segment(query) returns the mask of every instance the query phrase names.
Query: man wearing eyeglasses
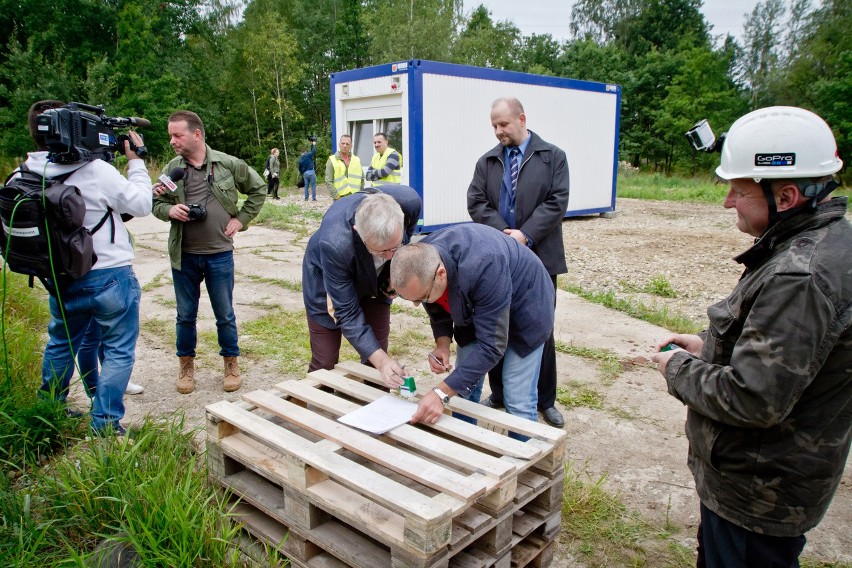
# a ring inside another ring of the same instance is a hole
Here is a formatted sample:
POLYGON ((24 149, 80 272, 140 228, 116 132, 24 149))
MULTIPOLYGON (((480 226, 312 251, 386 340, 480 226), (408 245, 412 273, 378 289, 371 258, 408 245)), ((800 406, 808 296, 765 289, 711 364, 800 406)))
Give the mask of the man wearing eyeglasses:
MULTIPOLYGON (((457 394, 468 400, 479 402, 485 375, 503 358, 502 381, 506 411, 537 422, 537 385, 544 343, 552 330, 554 292, 549 274, 534 252, 502 232, 483 225, 465 224, 436 231, 418 243, 404 246, 396 253, 391 269, 391 281, 400 297, 423 305, 429 315, 436 347, 428 356, 431 371, 441 373, 450 369, 450 344, 454 338, 458 345, 455 369, 431 392, 424 396, 410 422, 436 423, 450 397, 457 394)), ((400 380, 393 376, 388 386, 397 386, 400 380)))
POLYGON ((304 256, 302 285, 312 354, 308 372, 320 369, 333 369, 339 360, 341 337, 345 337, 360 355, 362 363, 370 364, 380 371, 386 383, 393 376, 404 376, 404 369, 387 354, 390 325, 390 305, 395 294, 389 285, 390 260, 401 246, 409 242, 420 216, 422 202, 416 191, 404 185, 385 185, 380 189, 357 192, 333 203, 326 213, 318 230, 310 239, 304 256), (328 297, 334 312, 329 314, 328 297))

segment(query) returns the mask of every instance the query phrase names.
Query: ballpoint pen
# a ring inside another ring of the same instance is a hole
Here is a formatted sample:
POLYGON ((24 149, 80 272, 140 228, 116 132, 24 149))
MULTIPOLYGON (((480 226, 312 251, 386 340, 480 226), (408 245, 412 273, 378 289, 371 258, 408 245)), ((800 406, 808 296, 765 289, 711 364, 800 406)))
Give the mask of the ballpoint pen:
POLYGON ((443 362, 436 357, 433 352, 429 352, 429 357, 436 363, 443 368, 445 372, 448 372, 449 370, 448 366, 444 365, 443 362))

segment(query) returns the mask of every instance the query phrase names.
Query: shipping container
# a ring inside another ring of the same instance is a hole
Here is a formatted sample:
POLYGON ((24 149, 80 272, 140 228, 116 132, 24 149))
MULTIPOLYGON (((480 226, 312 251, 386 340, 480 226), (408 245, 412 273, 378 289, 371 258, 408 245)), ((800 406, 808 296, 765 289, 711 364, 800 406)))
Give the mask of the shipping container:
POLYGON ((466 197, 477 159, 498 143, 490 121, 491 103, 499 97, 517 97, 523 104, 529 130, 566 151, 570 175, 570 197, 565 216, 613 213, 615 209, 619 120, 621 88, 617 85, 420 60, 409 60, 331 74, 332 147, 336 152, 339 135, 346 133, 353 136, 353 150, 366 170, 375 152, 372 145, 374 132, 386 132, 390 146, 401 152, 403 160, 402 183, 416 188, 424 201, 419 231, 429 232, 448 225, 470 221, 466 197))

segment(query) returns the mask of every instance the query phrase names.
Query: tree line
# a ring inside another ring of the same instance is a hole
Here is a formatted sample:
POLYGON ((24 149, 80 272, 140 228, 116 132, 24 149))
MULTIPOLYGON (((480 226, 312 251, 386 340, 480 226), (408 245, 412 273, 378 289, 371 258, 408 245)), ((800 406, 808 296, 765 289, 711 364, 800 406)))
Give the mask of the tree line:
POLYGON ((570 19, 570 40, 558 41, 548 34, 525 35, 510 21, 495 21, 483 4, 465 13, 461 0, 13 0, 0 1, 0 156, 17 157, 32 149, 26 125, 26 110, 34 100, 50 98, 105 105, 110 116, 143 116, 154 124, 142 132, 154 156, 170 156, 165 124, 170 112, 183 108, 194 110, 204 119, 210 145, 260 166, 273 145, 281 149, 282 165, 292 168, 308 134, 319 135, 320 158, 330 150, 329 73, 406 59, 424 59, 618 84, 622 86, 620 160, 653 171, 706 172, 717 158, 693 153, 683 134, 697 119, 708 118, 718 134, 748 110, 775 104, 802 106, 822 115, 834 129, 841 155, 848 163, 852 141, 852 0, 761 0, 744 19, 744 37, 715 36, 700 10, 702 0, 577 0, 570 19))

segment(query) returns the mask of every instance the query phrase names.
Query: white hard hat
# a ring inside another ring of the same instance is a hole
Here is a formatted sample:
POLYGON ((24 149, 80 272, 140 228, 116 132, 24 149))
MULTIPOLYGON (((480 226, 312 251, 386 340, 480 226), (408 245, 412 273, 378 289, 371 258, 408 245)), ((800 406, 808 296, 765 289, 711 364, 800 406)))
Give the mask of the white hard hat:
POLYGON ((723 144, 721 164, 716 170, 718 177, 727 180, 740 178, 769 179, 818 178, 837 173, 844 166, 838 155, 837 146, 833 133, 824 120, 812 112, 796 107, 777 106, 760 109, 747 114, 735 121, 728 132, 723 144))

